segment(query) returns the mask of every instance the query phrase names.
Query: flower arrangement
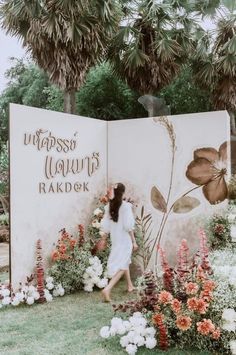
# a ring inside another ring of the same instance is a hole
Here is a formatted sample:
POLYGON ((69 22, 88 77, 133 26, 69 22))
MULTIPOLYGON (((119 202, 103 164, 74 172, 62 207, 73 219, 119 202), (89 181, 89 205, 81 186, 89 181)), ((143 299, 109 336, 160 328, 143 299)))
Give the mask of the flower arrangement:
POLYGON ((81 224, 78 227, 78 234, 76 238, 71 235, 64 229, 61 230, 59 236, 56 246, 51 255, 51 259, 52 265, 48 272, 49 276, 53 277, 53 278, 57 284, 61 284, 65 290, 66 293, 70 293, 84 288, 83 277, 87 267, 89 266, 89 260, 92 256, 90 249, 90 244, 85 241, 84 234, 84 228, 81 224))
POLYGON ((92 292, 95 285, 99 288, 103 288, 106 287, 108 283, 108 279, 104 277, 102 277, 103 273, 103 266, 100 259, 96 256, 89 258, 89 267, 87 267, 83 276, 84 290, 88 292, 92 292))
POLYGON ((106 339, 117 335, 122 337, 120 339, 120 344, 125 350, 128 354, 132 355, 136 353, 139 347, 145 347, 148 349, 152 349, 156 347, 157 342, 155 338, 156 331, 153 327, 149 327, 146 319, 140 312, 136 312, 127 320, 122 320, 121 318, 115 317, 111 320, 111 325, 102 327, 100 331, 100 336, 106 339))
MULTIPOLYGON (((13 292, 8 282, 0 284, 0 309, 6 306, 13 306, 15 307, 24 304, 30 306, 36 303, 43 303, 40 299, 40 293, 38 290, 38 285, 33 285, 34 278, 31 276, 28 280, 23 286, 21 285, 17 292, 13 292)), ((54 299, 52 297, 63 296, 65 292, 63 288, 60 284, 55 284, 52 277, 48 277, 44 282, 46 287, 42 289, 44 297, 44 302, 50 302, 54 299)))
POLYGON ((155 276, 152 272, 148 272, 143 275, 139 281, 139 299, 114 306, 115 311, 127 312, 131 315, 138 311, 142 313, 149 325, 156 329, 156 337, 159 349, 165 350, 169 347, 175 346, 179 348, 186 348, 193 346, 201 350, 216 351, 224 352, 226 355, 234 345, 235 317, 236 313, 232 304, 227 307, 227 303, 222 304, 217 294, 218 290, 221 286, 220 279, 214 276, 214 268, 209 261, 206 235, 204 231, 200 231, 200 250, 190 259, 187 242, 183 240, 178 251, 178 261, 175 268, 171 268, 166 258, 164 250, 159 247, 159 252, 161 256, 162 272, 162 278, 155 276))

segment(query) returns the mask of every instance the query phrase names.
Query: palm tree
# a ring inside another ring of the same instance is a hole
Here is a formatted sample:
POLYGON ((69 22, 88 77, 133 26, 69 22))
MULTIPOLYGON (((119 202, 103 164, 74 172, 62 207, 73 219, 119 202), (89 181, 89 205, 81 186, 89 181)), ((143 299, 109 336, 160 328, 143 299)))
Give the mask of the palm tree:
POLYGON ((202 28, 194 21, 193 11, 196 9, 186 1, 165 0, 161 1, 149 0, 137 0, 135 1, 123 1, 123 5, 124 19, 119 31, 112 41, 109 52, 109 57, 113 65, 115 72, 125 79, 130 87, 142 95, 147 94, 151 94, 159 92, 164 86, 168 85, 179 72, 182 65, 193 52, 194 44, 193 32, 202 28))
POLYGON ((235 120, 236 106, 236 15, 234 12, 235 0, 227 1, 227 5, 231 8, 231 11, 221 8, 220 12, 218 12, 217 21, 217 26, 212 36, 203 36, 196 49, 196 53, 192 65, 193 71, 195 74, 195 78, 198 84, 211 92, 212 101, 215 109, 227 109, 231 118, 231 129, 233 134, 236 134, 236 124, 235 120))
POLYGON ((114 33, 118 28, 120 21, 120 8, 116 1, 112 0, 33 0, 29 1, 25 0, 2 0, 0 10, 2 21, 2 27, 9 33, 23 39, 23 44, 28 50, 37 64, 49 74, 50 80, 64 90, 64 111, 74 113, 75 111, 75 93, 81 86, 90 67, 96 64, 104 55, 108 44, 114 33))

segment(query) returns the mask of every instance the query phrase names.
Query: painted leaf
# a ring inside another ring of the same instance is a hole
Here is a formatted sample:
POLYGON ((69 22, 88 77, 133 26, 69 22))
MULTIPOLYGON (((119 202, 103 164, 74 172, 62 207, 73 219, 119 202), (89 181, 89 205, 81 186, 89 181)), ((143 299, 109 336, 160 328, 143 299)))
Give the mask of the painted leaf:
POLYGON ((186 196, 179 198, 174 204, 173 208, 173 212, 178 213, 184 213, 189 212, 200 205, 200 201, 196 198, 188 196, 186 196))
POLYGON ((153 207, 157 209, 162 212, 166 212, 167 210, 167 204, 163 196, 159 190, 154 186, 151 190, 151 200, 153 207))

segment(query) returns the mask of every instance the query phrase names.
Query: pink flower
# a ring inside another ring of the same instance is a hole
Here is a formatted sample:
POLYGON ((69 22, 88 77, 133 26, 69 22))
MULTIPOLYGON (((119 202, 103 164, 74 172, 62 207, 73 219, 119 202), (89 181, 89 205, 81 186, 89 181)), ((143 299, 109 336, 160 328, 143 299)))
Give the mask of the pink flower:
POLYGON ((192 322, 191 318, 187 316, 185 316, 181 315, 183 316, 178 316, 176 322, 177 327, 181 330, 184 331, 188 330, 191 326, 192 322))
POLYGON ((197 302, 196 309, 195 309, 197 312, 201 314, 205 314, 207 309, 209 305, 210 304, 206 303, 203 299, 198 299, 197 302))
POLYGON ((216 283, 214 281, 210 280, 206 280, 203 285, 204 291, 208 292, 212 292, 215 288, 216 287, 216 283))
POLYGON ((166 291, 161 291, 158 297, 159 304, 160 303, 165 304, 170 303, 173 299, 173 297, 170 292, 166 291))
POLYGON ((195 311, 197 308, 198 303, 198 299, 195 297, 193 297, 187 300, 187 306, 190 311, 195 311))
POLYGON ((171 309, 172 309, 174 313, 179 313, 181 310, 181 305, 182 305, 181 301, 180 301, 177 299, 173 299, 173 301, 171 303, 171 309))
POLYGON ((214 340, 218 340, 220 337, 221 333, 220 328, 216 328, 212 333, 212 337, 214 340))
POLYGON ((196 283, 190 282, 188 284, 187 282, 185 286, 186 290, 186 293, 189 294, 194 294, 192 295, 196 294, 199 288, 199 287, 196 283))
POLYGON ((197 330, 200 334, 204 335, 208 335, 209 333, 213 333, 215 331, 215 327, 211 320, 209 319, 203 319, 203 321, 199 322, 197 322, 197 330))

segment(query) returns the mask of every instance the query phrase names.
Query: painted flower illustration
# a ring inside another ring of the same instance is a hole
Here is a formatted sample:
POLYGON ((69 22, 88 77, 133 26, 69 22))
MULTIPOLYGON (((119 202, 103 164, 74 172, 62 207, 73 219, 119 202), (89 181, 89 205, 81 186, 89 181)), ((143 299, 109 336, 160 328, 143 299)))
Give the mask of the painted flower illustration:
POLYGON ((224 142, 220 147, 218 152, 215 148, 204 148, 198 149, 194 151, 194 157, 193 161, 189 164, 187 168, 186 175, 189 180, 195 184, 199 186, 203 186, 203 193, 207 200, 212 204, 216 204, 223 201, 227 198, 228 194, 228 189, 225 180, 225 176, 227 172, 227 142, 224 142))

